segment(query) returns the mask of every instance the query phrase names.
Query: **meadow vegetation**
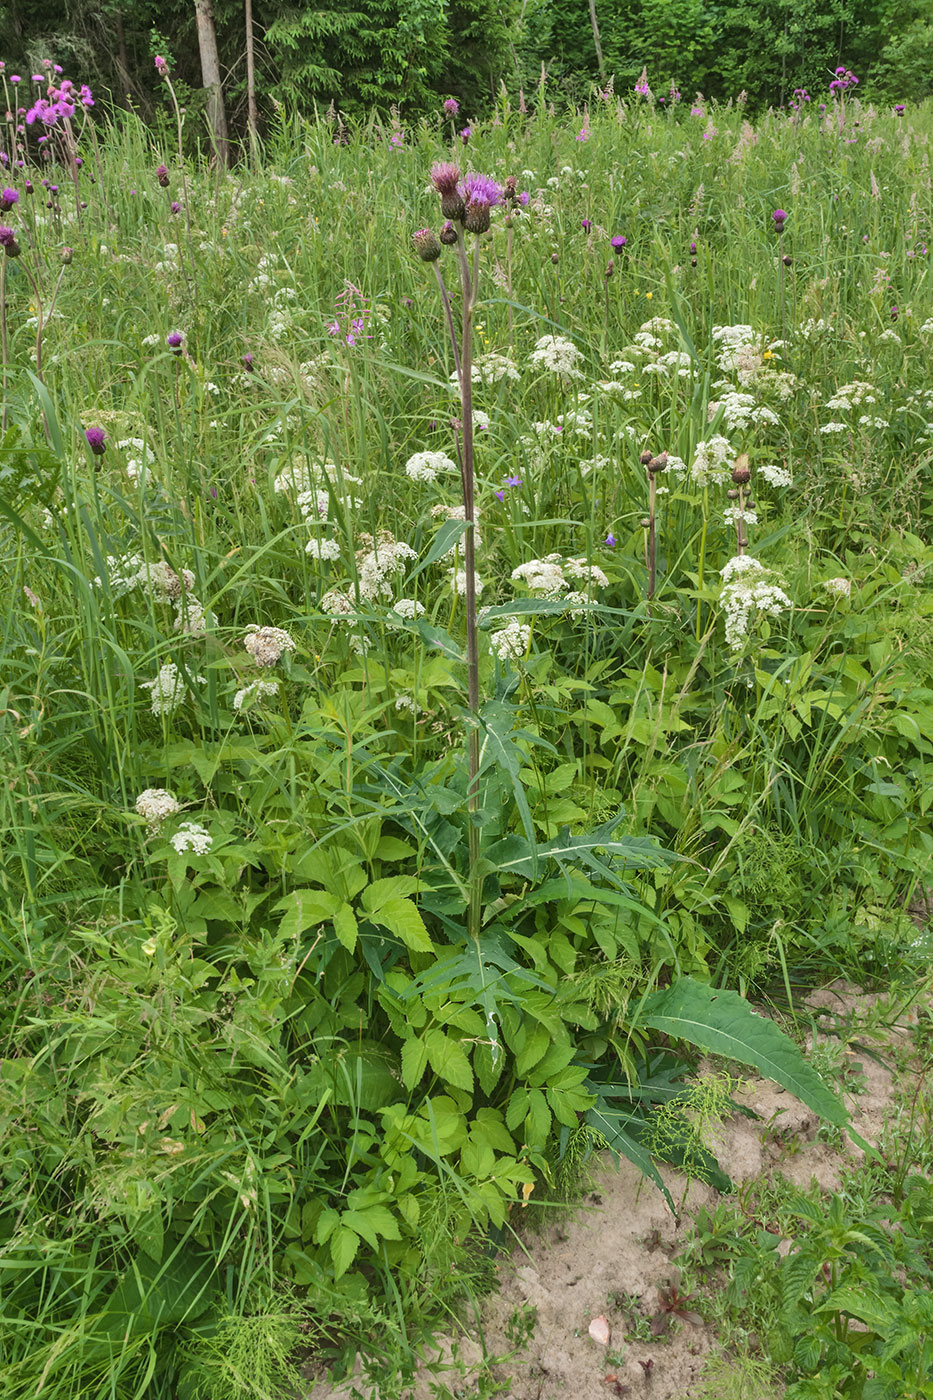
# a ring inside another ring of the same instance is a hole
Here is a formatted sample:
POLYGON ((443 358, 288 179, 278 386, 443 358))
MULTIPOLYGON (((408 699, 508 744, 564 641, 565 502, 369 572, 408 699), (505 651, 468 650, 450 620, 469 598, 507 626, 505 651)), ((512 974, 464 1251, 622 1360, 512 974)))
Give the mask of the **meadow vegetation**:
POLYGON ((792 1015, 804 988, 841 974, 866 986, 912 983, 929 962, 929 938, 907 913, 928 877, 933 793, 933 438, 930 111, 861 104, 845 73, 829 91, 749 123, 742 108, 598 93, 582 111, 556 114, 542 88, 528 113, 506 99, 464 142, 446 114, 410 127, 281 116, 260 151, 230 171, 186 163, 131 115, 72 105, 8 134, 0 271, 3 377, 0 556, 6 600, 0 632, 0 1179, 0 1369, 5 1397, 243 1399, 286 1394, 298 1357, 367 1354, 402 1379, 425 1330, 455 1323, 529 1202, 572 1196, 587 1157, 608 1146, 659 1179, 649 1149, 703 1165, 687 1120, 653 1115, 684 1090, 693 1045, 756 1066, 845 1128, 842 1105, 779 1027, 751 1010, 746 995, 792 1015), (439 163, 490 177, 480 186, 431 172, 439 163), (486 205, 489 232, 471 231, 471 206, 486 205))

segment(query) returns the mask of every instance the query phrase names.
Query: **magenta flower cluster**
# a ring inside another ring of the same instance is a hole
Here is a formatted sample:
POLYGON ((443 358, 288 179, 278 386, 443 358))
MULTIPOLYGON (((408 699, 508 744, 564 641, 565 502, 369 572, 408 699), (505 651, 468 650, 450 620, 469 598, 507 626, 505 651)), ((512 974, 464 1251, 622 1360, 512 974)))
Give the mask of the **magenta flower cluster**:
POLYGON ((835 69, 834 79, 829 85, 830 92, 834 95, 839 95, 851 88, 858 85, 859 80, 851 70, 840 66, 835 69))

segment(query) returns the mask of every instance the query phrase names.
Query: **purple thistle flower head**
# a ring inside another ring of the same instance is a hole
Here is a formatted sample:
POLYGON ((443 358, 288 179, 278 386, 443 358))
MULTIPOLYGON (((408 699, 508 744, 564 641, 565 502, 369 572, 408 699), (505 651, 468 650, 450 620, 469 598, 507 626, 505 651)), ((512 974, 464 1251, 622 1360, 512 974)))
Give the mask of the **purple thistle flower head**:
POLYGON ((467 125, 460 131, 460 137, 464 145, 468 143, 472 135, 472 129, 467 125))
POLYGON ((17 190, 8 187, 0 190, 0 212, 5 212, 12 208, 19 200, 19 195, 17 190))
POLYGON ((893 109, 896 115, 902 115, 905 111, 905 104, 896 104, 893 109))
POLYGON ((787 213, 781 209, 776 209, 771 216, 777 231, 781 232, 788 217, 787 213))
POLYGON ((80 91, 80 99, 83 106, 89 108, 95 106, 93 95, 90 87, 86 84, 82 84, 80 91))
POLYGON ((176 354, 181 353, 184 343, 184 337, 182 333, 175 331, 167 335, 167 346, 176 354))
POLYGON ((242 362, 244 369, 248 372, 252 372, 254 365, 254 354, 251 352, 246 352, 242 358, 242 362))
POLYGON ((462 180, 459 187, 465 210, 463 218, 465 230, 478 234, 486 232, 490 226, 490 209, 499 202, 502 196, 502 189, 491 177, 470 171, 462 180))
POLYGON ((155 173, 160 187, 168 187, 170 180, 168 168, 165 164, 160 164, 157 168, 155 173))
POLYGON ((443 104, 443 111, 449 116, 454 117, 459 111, 459 102, 452 97, 445 100, 443 104))
POLYGON ((21 252, 21 248, 16 239, 14 231, 10 228, 5 226, 0 226, 0 244, 6 256, 13 258, 18 257, 21 252))
POLYGON ((610 240, 610 244, 612 248, 618 251, 625 247, 627 243, 627 238, 623 235, 613 235, 610 240))
POLYGON ((457 241, 458 236, 456 228, 452 222, 448 219, 445 223, 440 232, 439 237, 441 243, 446 246, 453 246, 457 241))
POLYGON ((177 201, 172 201, 170 208, 172 215, 178 215, 181 211, 181 204, 177 201))
POLYGON ((581 227, 584 232, 589 232, 592 226, 591 220, 585 218, 581 220, 581 227))
POLYGON ((431 181, 441 198, 441 211, 446 220, 462 220, 464 212, 463 198, 458 188, 460 177, 460 167, 452 162, 438 162, 433 165, 431 171, 431 181))
POLYGON ((160 76, 164 77, 168 77, 168 65, 164 57, 160 55, 156 55, 154 59, 154 64, 156 69, 160 76))
POLYGON ((105 448, 106 434, 103 428, 97 427, 92 427, 85 430, 85 436, 89 447, 93 454, 97 456, 104 456, 105 448))
POLYGON ((20 75, 16 74, 11 74, 9 79, 12 84, 19 84, 22 80, 20 75))
POLYGON ((527 191, 521 191, 517 197, 517 202, 523 207, 528 205, 530 201, 530 193, 527 191))
POLYGON ((43 74, 33 74, 31 80, 37 83, 42 83, 45 79, 43 74))

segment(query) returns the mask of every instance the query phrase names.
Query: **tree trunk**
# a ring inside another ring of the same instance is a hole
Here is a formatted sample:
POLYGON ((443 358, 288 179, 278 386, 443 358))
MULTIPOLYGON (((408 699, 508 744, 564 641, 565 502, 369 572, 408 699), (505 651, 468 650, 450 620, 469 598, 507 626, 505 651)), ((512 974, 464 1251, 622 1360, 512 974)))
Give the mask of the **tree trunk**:
POLYGON ((595 46, 599 72, 601 80, 605 80, 605 69, 596 14, 595 0, 589 0, 589 7, 591 23, 595 46))
POLYGON ((252 0, 245 0, 246 65, 247 75, 248 118, 251 148, 254 156, 258 135, 258 113, 255 89, 255 60, 252 0))
POLYGON ((224 105, 218 52, 211 0, 195 0, 195 6, 203 85, 208 93, 208 118, 217 160, 221 165, 228 165, 230 156, 229 139, 224 105))

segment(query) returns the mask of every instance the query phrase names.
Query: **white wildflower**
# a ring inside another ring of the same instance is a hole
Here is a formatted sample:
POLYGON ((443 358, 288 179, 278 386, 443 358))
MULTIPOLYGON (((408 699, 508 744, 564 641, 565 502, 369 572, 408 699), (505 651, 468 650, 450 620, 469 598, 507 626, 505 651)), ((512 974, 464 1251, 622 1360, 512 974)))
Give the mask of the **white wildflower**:
POLYGON ((492 649, 501 660, 521 660, 526 655, 530 640, 531 632, 531 626, 513 620, 508 623, 506 627, 490 636, 490 644, 492 649))
MULTIPOLYGON (((449 570, 451 587, 456 594, 462 597, 466 597, 467 575, 465 568, 449 570)), ((475 597, 481 596, 485 586, 479 575, 474 573, 475 597)))
POLYGON ((772 486, 778 488, 789 487, 793 485, 793 477, 785 467, 772 464, 761 464, 757 469, 757 475, 761 477, 772 486))
POLYGON ((183 853, 190 850, 199 856, 209 852, 213 843, 213 839, 206 827, 194 822, 183 822, 176 833, 171 837, 170 842, 176 852, 183 853))
POLYGON ((243 639, 243 646, 257 666, 268 667, 275 665, 286 651, 293 652, 296 648, 296 644, 290 633, 283 629, 270 626, 260 627, 252 624, 243 639))
POLYGON ((747 555, 740 555, 730 560, 720 572, 724 583, 719 599, 725 615, 725 640, 733 651, 741 650, 749 631, 755 613, 778 617, 787 608, 792 607, 792 602, 785 592, 772 581, 773 575, 757 559, 747 555))
POLYGON ((327 521, 330 507, 330 496, 327 491, 314 489, 300 492, 295 499, 303 517, 307 520, 327 521))
POLYGON ((737 506, 730 506, 724 511, 723 516, 725 523, 735 525, 740 521, 744 521, 748 525, 758 525, 758 518, 757 514, 754 510, 737 506))
POLYGON ((407 544, 386 537, 377 541, 373 550, 362 552, 357 556, 360 596, 367 601, 393 597, 390 576, 403 571, 406 562, 417 560, 417 552, 407 544))
POLYGON ((442 452, 433 452, 425 451, 413 454, 408 460, 405 467, 405 471, 409 478, 415 481, 429 483, 434 481, 439 473, 451 473, 457 471, 457 466, 449 456, 442 452))
POLYGON ((155 680, 140 683, 141 687, 151 691, 151 706, 153 714, 159 716, 173 713, 183 702, 186 692, 185 682, 175 663, 167 663, 160 668, 155 680))
POLYGON ((149 826, 157 829, 165 819, 176 814, 182 809, 173 793, 164 789, 146 789, 137 797, 135 807, 137 813, 144 818, 149 826))
POLYGON ((832 421, 819 427, 820 434, 825 435, 829 435, 846 432, 848 430, 846 424, 835 421, 832 421))
MULTIPOLYGON (((472 367, 472 380, 488 385, 496 384, 505 379, 514 382, 519 381, 520 375, 517 366, 509 357, 497 352, 491 352, 478 356, 472 367)), ((451 380, 456 383, 456 373, 451 380)))
POLYGON ((531 591, 540 593, 550 597, 556 597, 568 586, 564 574, 560 555, 552 554, 542 560, 534 559, 518 566, 512 571, 511 577, 513 581, 524 583, 531 591))
POLYGON ((695 485, 704 486, 724 483, 729 479, 735 460, 735 452, 728 439, 720 435, 715 435, 708 440, 697 444, 690 470, 691 478, 695 485))
POLYGON ((608 586, 609 581, 602 569, 583 558, 572 558, 564 561, 563 566, 565 571, 571 578, 585 582, 589 585, 602 588, 608 586))
POLYGON ((278 694, 279 686, 278 681, 268 681, 258 678, 246 686, 236 691, 232 704, 233 709, 238 713, 247 708, 255 701, 261 702, 278 694))
POLYGON ((823 587, 832 594, 849 597, 851 593, 851 580, 844 577, 837 577, 824 581, 823 587))
POLYGON ((206 637, 208 626, 214 622, 213 614, 207 613, 199 600, 193 594, 186 594, 175 601, 176 616, 174 624, 175 631, 197 638, 206 637))
POLYGON ((323 539, 311 538, 305 546, 305 552, 320 561, 335 561, 340 558, 341 550, 339 543, 332 539, 323 539))
POLYGON ((137 581, 141 586, 145 587, 158 599, 164 602, 173 601, 181 597, 183 592, 190 593, 195 586, 195 575, 189 570, 183 569, 177 574, 166 561, 161 561, 145 562, 138 570, 137 581))
POLYGON ((321 610, 328 616, 339 619, 345 618, 355 612, 355 605, 348 595, 339 590, 330 590, 323 595, 320 601, 321 610))
POLYGON ((395 629, 399 629, 399 620, 410 621, 425 615, 425 607, 417 600, 406 598, 402 598, 395 601, 387 615, 386 620, 388 626, 395 629))
POLYGON ((402 713, 410 713, 416 716, 420 709, 412 696, 408 694, 401 694, 394 700, 394 707, 397 712, 402 713))
POLYGON ((552 372, 569 377, 582 377, 581 371, 577 367, 577 362, 583 359, 582 353, 569 339, 560 336, 546 335, 537 340, 535 349, 529 358, 533 364, 540 364, 552 372))

